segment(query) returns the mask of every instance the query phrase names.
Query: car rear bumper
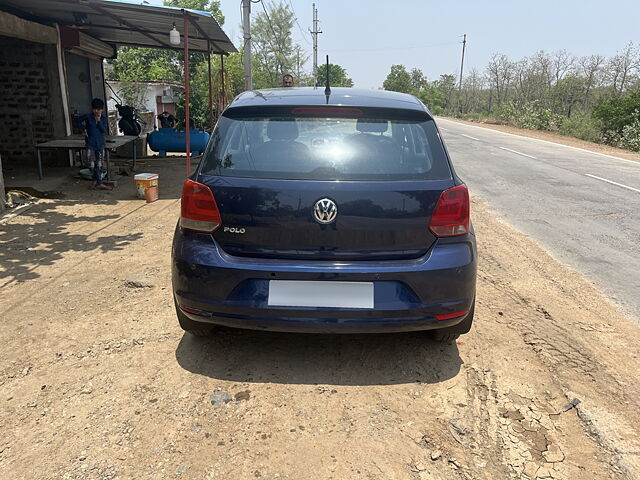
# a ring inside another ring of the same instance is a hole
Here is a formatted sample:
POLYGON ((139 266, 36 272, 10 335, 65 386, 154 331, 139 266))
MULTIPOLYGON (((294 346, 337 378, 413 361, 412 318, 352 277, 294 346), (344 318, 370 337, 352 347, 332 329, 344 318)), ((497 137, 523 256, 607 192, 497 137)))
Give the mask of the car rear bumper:
POLYGON ((412 331, 448 327, 464 321, 474 301, 477 265, 475 239, 472 234, 455 239, 438 240, 424 257, 410 260, 347 262, 275 260, 238 257, 227 255, 209 235, 187 232, 177 229, 173 247, 172 276, 174 297, 183 314, 194 321, 248 329, 329 333, 366 333, 412 331), (374 282, 374 309, 303 307, 276 307, 267 305, 270 280, 294 280, 374 282), (437 316, 456 314, 453 318, 438 319, 437 316))

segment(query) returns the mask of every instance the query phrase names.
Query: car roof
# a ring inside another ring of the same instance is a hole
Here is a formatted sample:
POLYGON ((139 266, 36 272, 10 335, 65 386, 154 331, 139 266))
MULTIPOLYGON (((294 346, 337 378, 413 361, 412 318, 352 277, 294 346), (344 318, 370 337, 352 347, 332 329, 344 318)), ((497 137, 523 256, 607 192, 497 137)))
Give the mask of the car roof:
POLYGON ((327 97, 324 92, 324 87, 289 87, 247 91, 237 96, 228 107, 229 109, 247 107, 270 106, 313 106, 317 105, 392 108, 428 112, 425 106, 414 96, 402 93, 383 90, 373 90, 350 88, 335 87, 331 89, 331 94, 327 97))

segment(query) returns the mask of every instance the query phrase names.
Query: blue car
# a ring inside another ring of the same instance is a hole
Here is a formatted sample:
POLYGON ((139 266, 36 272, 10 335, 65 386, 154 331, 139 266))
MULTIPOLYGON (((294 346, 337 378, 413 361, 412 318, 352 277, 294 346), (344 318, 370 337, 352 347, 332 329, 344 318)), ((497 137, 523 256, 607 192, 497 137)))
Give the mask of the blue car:
POLYGON ((195 172, 183 185, 180 221, 175 232, 172 251, 172 281, 179 326, 195 335, 209 335, 217 326, 289 332, 346 333, 367 333, 429 330, 437 340, 449 342, 470 330, 474 313, 477 261, 475 236, 470 220, 468 187, 457 177, 435 122, 426 107, 413 96, 393 92, 335 88, 328 94, 316 88, 290 88, 246 92, 238 96, 222 114, 195 172))

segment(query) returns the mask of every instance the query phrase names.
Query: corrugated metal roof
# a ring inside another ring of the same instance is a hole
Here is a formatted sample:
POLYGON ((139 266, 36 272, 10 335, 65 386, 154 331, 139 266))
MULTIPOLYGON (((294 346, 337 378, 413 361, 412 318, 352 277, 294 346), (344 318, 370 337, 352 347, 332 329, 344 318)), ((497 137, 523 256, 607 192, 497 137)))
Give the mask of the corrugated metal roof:
POLYGON ((189 26, 189 50, 207 52, 209 43, 212 53, 225 54, 237 51, 231 41, 211 15, 207 12, 195 10, 145 4, 136 1, 116 0, 3 0, 2 4, 12 9, 46 21, 68 26, 75 26, 83 32, 107 43, 118 45, 128 45, 146 47, 182 49, 182 45, 176 48, 169 43, 169 33, 174 24, 184 39, 184 15, 188 16, 191 22, 189 26))

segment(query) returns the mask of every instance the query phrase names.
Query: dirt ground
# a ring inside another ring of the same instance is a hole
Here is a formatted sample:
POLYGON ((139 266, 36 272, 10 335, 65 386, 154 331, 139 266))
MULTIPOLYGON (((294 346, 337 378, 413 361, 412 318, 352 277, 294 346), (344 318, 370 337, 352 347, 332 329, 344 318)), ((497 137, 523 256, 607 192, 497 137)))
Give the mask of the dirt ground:
POLYGON ((65 199, 42 200, 21 215, 0 221, 0 345, 0 478, 5 479, 416 479, 640 479, 640 382, 639 327, 616 310, 586 279, 551 258, 541 247, 500 220, 477 198, 472 204, 480 257, 475 328, 454 345, 442 346, 427 340, 423 334, 327 336, 228 331, 210 339, 197 339, 180 331, 175 318, 170 285, 170 244, 178 213, 183 165, 174 160, 147 162, 146 169, 160 173, 161 199, 150 205, 134 198, 131 178, 113 192, 88 191, 84 182, 68 179, 62 187, 65 199), (228 402, 211 403, 211 394, 228 402))
POLYGON ((603 154, 610 155, 640 162, 640 152, 635 152, 607 145, 590 142, 573 137, 563 135, 554 132, 539 130, 524 129, 509 125, 504 125, 486 122, 473 122, 451 117, 442 117, 448 120, 504 132, 557 143, 587 150, 603 154))

